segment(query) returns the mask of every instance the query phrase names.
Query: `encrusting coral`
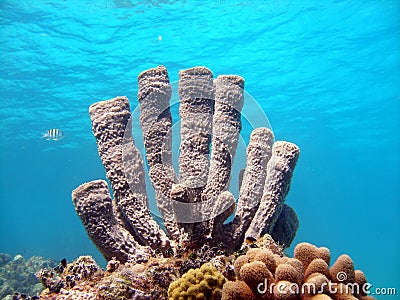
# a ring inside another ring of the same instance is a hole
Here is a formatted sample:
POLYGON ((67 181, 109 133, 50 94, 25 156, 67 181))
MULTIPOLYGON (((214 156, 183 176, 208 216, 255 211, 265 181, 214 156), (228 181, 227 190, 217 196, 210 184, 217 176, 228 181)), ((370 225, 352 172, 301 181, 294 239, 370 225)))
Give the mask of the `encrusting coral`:
POLYGON ((122 262, 145 262, 156 251, 160 256, 168 257, 183 247, 198 249, 205 244, 218 247, 228 253, 239 250, 246 239, 254 241, 269 233, 281 246, 288 247, 295 236, 299 223, 295 211, 284 203, 299 154, 299 148, 292 143, 281 141, 274 142, 274 135, 269 128, 256 128, 251 134, 247 152, 247 164, 242 177, 239 198, 236 206, 234 197, 228 190, 231 177, 231 170, 241 129, 241 111, 244 100, 244 79, 235 75, 221 75, 215 80, 211 71, 203 66, 180 71, 178 92, 180 101, 179 111, 181 124, 180 129, 181 140, 179 158, 179 177, 175 173, 172 162, 172 120, 170 105, 172 91, 166 67, 160 66, 141 73, 138 77, 138 98, 140 110, 140 119, 150 179, 155 191, 156 202, 164 222, 165 231, 153 220, 148 207, 145 180, 144 163, 134 141, 130 124, 131 114, 129 100, 124 96, 93 104, 89 110, 93 132, 97 142, 98 151, 113 191, 114 201, 110 196, 107 181, 97 180, 83 184, 72 192, 73 204, 90 237, 106 259, 110 261, 113 257, 122 262), (236 209, 236 214, 231 222, 223 223, 236 209))
POLYGON ((267 299, 272 300, 279 299, 332 300, 370 300, 374 298, 366 294, 365 285, 367 281, 363 272, 359 270, 354 270, 354 265, 350 257, 346 255, 341 255, 329 269, 330 259, 330 250, 324 247, 318 248, 310 243, 300 243, 295 247, 294 258, 281 257, 266 249, 257 248, 248 250, 246 254, 237 258, 234 265, 237 280, 228 282, 222 288, 222 300, 267 299))

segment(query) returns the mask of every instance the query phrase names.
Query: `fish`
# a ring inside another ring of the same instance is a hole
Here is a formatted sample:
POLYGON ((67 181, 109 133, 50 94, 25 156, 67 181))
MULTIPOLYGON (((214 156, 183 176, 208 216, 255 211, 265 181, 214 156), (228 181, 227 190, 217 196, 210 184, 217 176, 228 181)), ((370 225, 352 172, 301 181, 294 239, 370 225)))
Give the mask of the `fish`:
POLYGON ((255 243, 256 241, 256 239, 254 237, 248 236, 245 238, 247 244, 255 243))
POLYGON ((65 269, 67 267, 67 263, 68 263, 66 258, 63 258, 60 262, 60 263, 65 269))
POLYGON ((59 129, 55 128, 49 130, 41 136, 43 137, 41 138, 45 138, 47 140, 52 140, 56 141, 61 140, 64 136, 63 132, 59 129))
POLYGON ((257 240, 255 238, 251 237, 247 237, 246 236, 245 241, 249 248, 257 248, 257 245, 255 244, 257 240))

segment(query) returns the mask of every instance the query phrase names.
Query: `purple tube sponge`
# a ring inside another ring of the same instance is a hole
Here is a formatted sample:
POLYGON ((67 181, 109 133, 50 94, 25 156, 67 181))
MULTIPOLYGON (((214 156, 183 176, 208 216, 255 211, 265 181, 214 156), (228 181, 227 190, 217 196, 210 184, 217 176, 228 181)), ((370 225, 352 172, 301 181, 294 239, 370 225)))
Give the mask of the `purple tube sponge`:
POLYGON ((253 130, 247 150, 246 167, 241 174, 239 198, 237 202, 228 190, 232 174, 232 167, 241 131, 241 112, 244 101, 244 78, 234 75, 220 75, 214 81, 212 72, 204 67, 196 67, 181 71, 178 90, 180 101, 180 138, 179 169, 175 172, 172 161, 172 118, 170 108, 172 91, 166 67, 160 66, 143 72, 138 77, 138 99, 140 111, 140 122, 146 154, 146 163, 136 146, 132 135, 130 106, 127 97, 119 97, 93 104, 89 110, 93 132, 97 142, 98 151, 111 186, 114 200, 110 197, 108 184, 102 179, 83 184, 73 191, 72 196, 75 208, 90 237, 107 260, 115 257, 121 261, 143 261, 157 249, 163 255, 168 255, 188 244, 199 248, 204 244, 217 245, 227 252, 238 250, 246 239, 256 240, 268 233, 278 243, 288 248, 294 237, 299 223, 295 211, 284 203, 299 154, 298 146, 287 142, 274 142, 274 135, 269 128, 257 128, 253 130), (156 203, 164 223, 164 229, 150 215, 145 179, 145 166, 147 166, 150 180, 155 192, 156 203), (232 222, 226 223, 226 219, 236 211, 232 222))

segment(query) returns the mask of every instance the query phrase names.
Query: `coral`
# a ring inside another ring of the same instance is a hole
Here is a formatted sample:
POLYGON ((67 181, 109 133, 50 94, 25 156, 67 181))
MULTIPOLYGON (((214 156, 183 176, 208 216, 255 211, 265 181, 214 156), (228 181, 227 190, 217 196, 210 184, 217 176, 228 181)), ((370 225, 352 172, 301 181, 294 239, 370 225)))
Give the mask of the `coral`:
POLYGON ((353 294, 347 287, 346 284, 342 283, 339 283, 337 287, 336 286, 337 292, 336 290, 333 296, 335 300, 357 300, 357 299, 353 294))
POLYGON ((337 283, 344 283, 355 282, 355 274, 354 265, 352 260, 348 255, 344 254, 340 256, 339 256, 335 263, 334 263, 330 269, 330 276, 332 280, 333 281, 337 283))
POLYGON ((45 288, 40 295, 41 299, 159 299, 168 299, 168 289, 171 283, 177 280, 191 269, 199 268, 207 262, 196 253, 203 251, 209 262, 202 269, 209 265, 209 270, 229 279, 234 279, 233 268, 233 257, 219 256, 211 256, 213 251, 205 246, 189 254, 185 253, 171 258, 149 258, 148 262, 136 263, 129 262, 122 263, 114 259, 109 260, 105 271, 101 270, 91 257, 85 256, 79 258, 71 263, 62 263, 54 269, 44 268, 37 273, 45 288))
POLYGON ((276 269, 275 274, 275 278, 277 282, 282 281, 287 281, 298 284, 299 285, 302 283, 304 274, 300 272, 300 271, 290 264, 288 263, 280 263, 276 269))
POLYGON ((313 299, 313 297, 319 293, 320 294, 326 294, 326 296, 329 292, 329 284, 330 282, 327 276, 317 272, 307 277, 304 283, 304 290, 302 291, 302 295, 304 299, 313 299))
POLYGON ((63 275, 73 274, 76 279, 79 280, 83 280, 90 279, 97 275, 98 272, 102 272, 101 268, 100 268, 91 256, 81 256, 72 263, 66 266, 64 272, 63 270, 63 275))
POLYGON ((304 268, 307 269, 308 265, 315 259, 319 258, 324 260, 329 266, 330 262, 330 252, 328 248, 324 247, 317 248, 317 247, 311 244, 303 242, 304 243, 300 243, 295 247, 294 252, 294 257, 301 261, 303 265, 304 268))
POLYGON ((236 210, 235 198, 228 190, 231 177, 231 170, 241 129, 241 112, 244 102, 244 78, 234 75, 221 75, 214 79, 211 71, 204 67, 196 67, 180 71, 178 91, 180 101, 179 112, 181 125, 180 130, 179 175, 175 174, 172 162, 172 120, 170 105, 172 90, 166 67, 161 66, 141 72, 138 77, 138 99, 140 111, 140 122, 146 154, 146 165, 143 161, 132 135, 130 104, 125 96, 92 104, 89 109, 93 133, 96 139, 99 155, 106 171, 106 176, 111 184, 114 200, 110 197, 108 185, 105 180, 97 180, 83 184, 71 192, 74 206, 89 236, 106 259, 110 260, 114 257, 121 262, 146 262, 151 256, 168 257, 183 249, 198 249, 205 245, 215 247, 229 254, 240 249, 246 240, 255 241, 267 235, 276 238, 266 241, 278 249, 277 243, 287 248, 295 236, 299 223, 295 211, 284 203, 299 154, 299 148, 292 143, 281 141, 274 142, 273 133, 267 128, 256 128, 251 134, 247 152, 247 165, 242 173, 240 192, 235 216, 231 222, 224 222, 236 210), (163 219, 163 227, 156 223, 149 212, 144 170, 145 164, 149 169, 149 176, 155 192, 156 203, 163 219))
POLYGON ((227 280, 223 275, 219 273, 213 265, 207 263, 203 265, 198 269, 191 269, 178 280, 171 283, 168 289, 168 298, 171 300, 176 300, 180 299, 184 300, 188 299, 215 300, 220 299, 222 287, 227 280))
POLYGON ((49 291, 50 292, 59 292, 65 285, 58 277, 54 278, 55 274, 50 269, 44 268, 40 270, 34 275, 40 280, 44 287, 46 287, 49 291))
POLYGON ((95 285, 96 295, 97 299, 167 299, 167 292, 169 284, 178 278, 180 261, 176 260, 158 259, 152 259, 145 264, 131 264, 131 263, 115 265, 115 261, 111 263, 113 266, 112 268, 109 261, 107 268, 109 271, 106 272, 104 277, 99 280, 95 285))
MULTIPOLYGON (((275 282, 273 269, 274 271, 276 269, 277 261, 272 251, 266 249, 254 248, 248 250, 246 254, 237 258, 234 264, 238 280, 236 281, 239 285, 238 291, 239 290, 247 291, 249 289, 253 292, 253 297, 257 298, 259 294, 256 287, 260 284, 265 285, 265 281, 269 282, 265 287, 268 289, 270 283, 275 282), (241 288, 243 281, 248 287, 248 289, 241 288)), ((223 298, 230 299, 242 299, 239 297, 242 297, 239 292, 232 294, 228 289, 225 293, 225 288, 223 288, 223 298), (230 295, 225 295, 226 292, 230 295)), ((234 285, 231 283, 231 289, 234 289, 234 285)))
POLYGON ((15 297, 30 299, 36 296, 31 297, 27 295, 38 295, 42 289, 42 286, 34 274, 42 268, 50 268, 58 264, 52 260, 46 260, 42 257, 34 256, 26 260, 23 256, 18 254, 13 257, 7 254, 0 253, 0 299, 15 297))
POLYGON ((273 291, 274 299, 296 299, 296 293, 292 290, 292 286, 300 286, 303 281, 304 276, 303 273, 303 267, 300 261, 293 258, 289 258, 285 257, 285 259, 280 259, 274 275, 274 281, 270 280, 267 282, 275 282, 275 286, 273 287, 273 291))
POLYGON ((132 298, 135 291, 132 287, 132 281, 128 278, 124 276, 120 273, 114 273, 114 274, 105 278, 97 285, 98 289, 97 296, 98 299, 121 299, 132 298))
POLYGON ((367 281, 363 272, 359 270, 355 270, 351 258, 346 255, 341 255, 329 269, 330 251, 324 247, 319 248, 309 243, 300 243, 295 248, 294 254, 295 258, 279 257, 270 250, 256 248, 248 250, 246 254, 236 258, 234 265, 236 277, 236 281, 230 281, 225 284, 222 290, 222 299, 268 299, 272 300, 281 299, 324 300, 330 299, 337 300, 349 300, 354 299, 369 300, 374 298, 366 295, 362 288, 367 281))
MULTIPOLYGON (((355 270, 355 282, 356 282, 358 286, 364 286, 367 282, 367 280, 364 273, 360 270, 355 270)), ((361 289, 355 293, 355 296, 358 298, 362 298, 360 297, 366 296, 366 292, 361 289)))
POLYGON ((73 289, 81 283, 84 282, 89 282, 103 276, 103 271, 97 264, 91 256, 82 256, 71 263, 67 264, 67 261, 62 261, 58 267, 54 268, 54 273, 51 269, 45 268, 41 269, 36 273, 36 277, 40 280, 46 289, 41 293, 44 295, 55 293, 65 293, 64 289, 73 289))
POLYGON ((270 251, 262 249, 255 254, 255 255, 253 259, 256 261, 260 261, 264 263, 268 269, 269 270, 273 273, 275 273, 277 265, 277 261, 275 255, 270 251))
MULTIPOLYGON (((183 252, 168 258, 155 257, 141 263, 122 263, 114 259, 110 260, 105 271, 101 270, 91 257, 81 257, 70 264, 63 260, 54 272, 48 269, 42 269, 40 278, 47 287, 40 295, 41 299, 204 299, 219 299, 230 300, 239 299, 262 300, 290 299, 299 300, 339 300, 346 299, 373 300, 374 298, 364 293, 361 287, 368 282, 363 272, 352 268, 352 260, 347 256, 340 256, 330 268, 327 264, 329 250, 306 243, 301 243, 296 249, 297 258, 309 258, 311 253, 315 257, 311 262, 304 260, 309 267, 305 268, 302 261, 296 258, 282 257, 265 248, 249 248, 246 254, 237 257, 222 255, 212 256, 213 249, 206 245, 189 253, 183 252), (353 281, 346 281, 343 275, 344 270, 355 275, 353 281), (204 263, 200 251, 210 261, 204 263), (342 274, 335 279, 330 274, 342 274)), ((14 299, 32 299, 20 294, 14 299)))
POLYGON ((252 290, 256 290, 258 285, 261 283, 263 283, 266 278, 270 283, 272 279, 273 281, 273 276, 271 272, 266 266, 263 262, 257 261, 252 261, 254 262, 247 263, 243 265, 240 269, 239 276, 239 280, 241 280, 245 282, 252 290))
POLYGON ((250 258, 246 255, 241 255, 243 256, 239 256, 235 261, 234 266, 235 275, 239 277, 240 273, 240 270, 243 265, 250 262, 250 258))
POLYGON ((230 281, 226 283, 225 283, 223 287, 222 300, 255 300, 256 298, 251 289, 245 282, 241 281, 238 281, 234 282, 230 281))
POLYGON ((319 295, 315 295, 310 298, 310 299, 315 300, 332 300, 332 298, 325 294, 317 294, 319 295))
POLYGON ((330 277, 329 270, 329 266, 324 259, 317 258, 311 261, 311 262, 308 266, 305 272, 304 277, 307 278, 311 275, 315 273, 319 273, 324 275, 328 277, 330 277))

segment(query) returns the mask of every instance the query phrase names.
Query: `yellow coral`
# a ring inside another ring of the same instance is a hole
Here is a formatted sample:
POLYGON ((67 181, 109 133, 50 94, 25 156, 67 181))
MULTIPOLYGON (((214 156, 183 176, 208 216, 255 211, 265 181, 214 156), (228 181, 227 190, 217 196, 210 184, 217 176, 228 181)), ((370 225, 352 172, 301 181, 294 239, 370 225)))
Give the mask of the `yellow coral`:
POLYGON ((191 269, 180 278, 170 284, 168 291, 168 300, 213 300, 220 299, 222 287, 227 280, 223 275, 219 273, 215 267, 212 264, 208 263, 203 265, 198 269, 191 269))

